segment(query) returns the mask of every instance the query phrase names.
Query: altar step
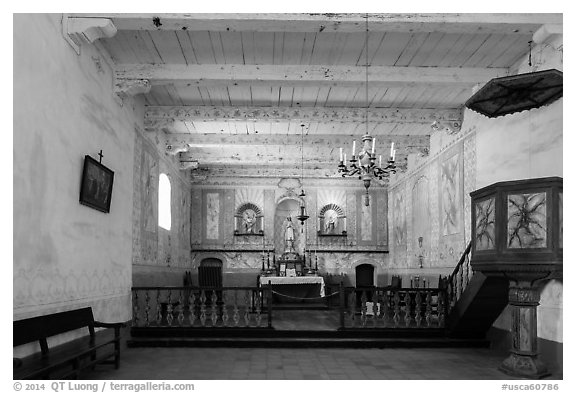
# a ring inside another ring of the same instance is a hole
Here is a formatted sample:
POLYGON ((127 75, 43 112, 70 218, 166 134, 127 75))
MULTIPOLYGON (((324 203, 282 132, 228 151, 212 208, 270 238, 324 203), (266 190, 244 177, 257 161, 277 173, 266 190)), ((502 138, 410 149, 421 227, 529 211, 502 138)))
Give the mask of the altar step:
POLYGON ((402 338, 392 337, 271 337, 137 337, 127 341, 128 347, 223 347, 246 348, 464 348, 485 348, 489 347, 489 341, 481 339, 458 339, 442 337, 430 337, 424 338, 408 337, 402 338))
POLYGON ((272 307, 273 310, 325 310, 329 310, 329 307, 325 304, 316 302, 318 303, 274 303, 272 307))

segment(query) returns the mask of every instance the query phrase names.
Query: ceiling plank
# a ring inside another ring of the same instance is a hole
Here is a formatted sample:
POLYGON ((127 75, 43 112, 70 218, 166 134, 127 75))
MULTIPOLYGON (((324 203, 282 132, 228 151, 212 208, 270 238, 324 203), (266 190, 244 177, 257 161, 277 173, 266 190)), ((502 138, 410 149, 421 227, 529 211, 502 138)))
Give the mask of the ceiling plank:
MULTIPOLYGON (((177 30, 200 31, 235 31, 282 32, 363 32, 365 28, 365 14, 333 13, 316 13, 250 14, 246 13, 224 14, 116 14, 70 14, 71 17, 100 18, 110 18, 118 30, 132 30, 171 31, 177 30)), ((438 13, 404 14, 379 14, 369 14, 369 31, 416 32, 473 33, 481 32, 491 34, 534 34, 542 24, 552 23, 557 24, 562 23, 562 14, 506 13, 460 13, 442 14, 438 13)))
MULTIPOLYGON (((356 87, 365 82, 365 67, 359 66, 287 65, 241 65, 221 64, 217 67, 205 64, 118 64, 115 75, 119 79, 140 79, 148 80, 152 86, 175 83, 198 86, 255 84, 290 86, 308 85, 312 83, 322 86, 356 87)), ((494 78, 507 75, 509 69, 503 68, 424 67, 371 66, 369 72, 370 86, 404 87, 427 86, 473 86, 478 83, 484 83, 494 78)))

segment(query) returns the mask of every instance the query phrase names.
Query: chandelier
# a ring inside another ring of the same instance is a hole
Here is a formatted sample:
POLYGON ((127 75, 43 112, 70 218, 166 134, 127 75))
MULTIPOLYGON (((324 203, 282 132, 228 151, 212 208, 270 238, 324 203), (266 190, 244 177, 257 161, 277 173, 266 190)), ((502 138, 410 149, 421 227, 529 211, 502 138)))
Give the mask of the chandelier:
POLYGON ((366 31, 365 46, 364 50, 366 59, 365 63, 366 87, 365 99, 366 105, 365 116, 366 132, 362 139, 364 145, 356 156, 356 141, 353 140, 352 155, 349 161, 350 167, 347 164, 347 156, 340 147, 340 161, 338 167, 338 172, 344 177, 358 176, 363 182, 366 189, 365 201, 365 205, 369 207, 369 189, 372 179, 379 178, 381 181, 384 176, 389 176, 390 173, 396 173, 394 143, 392 142, 390 150, 390 155, 386 163, 385 167, 382 167, 382 157, 380 154, 378 166, 376 163, 376 156, 375 149, 376 139, 369 134, 368 116, 369 110, 368 85, 368 37, 369 33, 368 26, 368 14, 366 14, 366 31))
POLYGON ((304 197, 306 196, 305 192, 303 188, 303 174, 304 156, 303 152, 304 140, 304 129, 305 125, 301 123, 301 185, 302 189, 299 195, 301 199, 300 210, 300 214, 296 217, 300 222, 303 227, 304 223, 309 217, 306 213, 304 202, 304 197))

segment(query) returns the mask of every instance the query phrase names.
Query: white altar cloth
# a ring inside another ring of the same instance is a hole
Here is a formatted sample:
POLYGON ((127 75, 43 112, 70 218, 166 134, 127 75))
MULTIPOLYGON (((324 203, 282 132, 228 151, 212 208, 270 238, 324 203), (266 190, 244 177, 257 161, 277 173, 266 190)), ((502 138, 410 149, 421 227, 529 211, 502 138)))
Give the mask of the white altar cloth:
POLYGON ((307 276, 287 277, 271 276, 266 277, 261 277, 260 281, 262 285, 267 285, 270 281, 270 284, 275 285, 282 285, 305 284, 320 284, 320 296, 323 297, 325 296, 324 282, 323 277, 317 276, 307 276))

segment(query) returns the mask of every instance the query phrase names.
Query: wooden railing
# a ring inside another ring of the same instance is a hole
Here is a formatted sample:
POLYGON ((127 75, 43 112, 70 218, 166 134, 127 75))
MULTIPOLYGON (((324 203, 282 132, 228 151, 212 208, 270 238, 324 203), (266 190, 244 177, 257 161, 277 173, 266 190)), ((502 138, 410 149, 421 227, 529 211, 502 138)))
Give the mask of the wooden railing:
POLYGON ((132 287, 133 316, 132 327, 178 327, 201 328, 259 328, 272 326, 271 299, 271 292, 269 287, 265 285, 260 287, 132 287))
POLYGON ((446 298, 445 290, 437 288, 397 288, 389 286, 385 287, 369 287, 365 288, 351 287, 342 287, 340 294, 340 322, 341 328, 444 328, 447 313, 446 298))
POLYGON ((471 279, 474 273, 470 263, 471 241, 466 248, 454 270, 448 277, 440 280, 439 286, 443 286, 446 290, 448 298, 448 308, 451 309, 456 303, 464 291, 471 279))

